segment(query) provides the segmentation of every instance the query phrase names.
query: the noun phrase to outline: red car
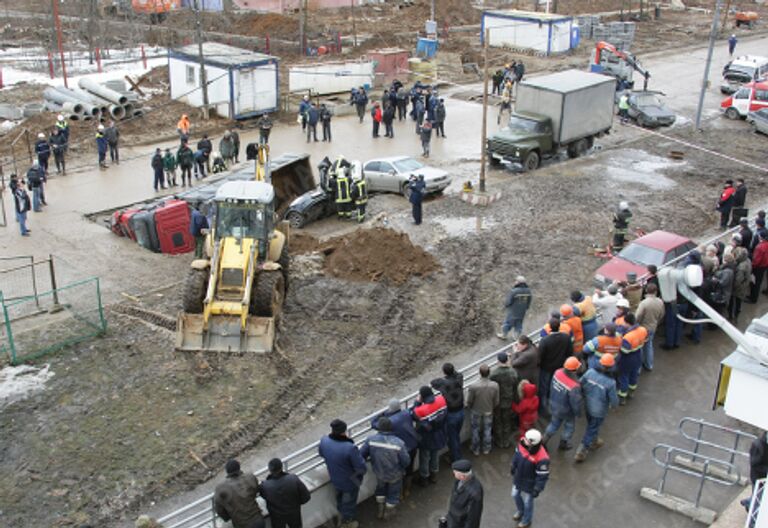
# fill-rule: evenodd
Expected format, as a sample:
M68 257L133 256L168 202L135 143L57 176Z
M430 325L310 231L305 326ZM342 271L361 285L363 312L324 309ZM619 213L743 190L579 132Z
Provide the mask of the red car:
M631 241L624 249L597 270L594 277L596 286L603 289L615 281L625 281L627 272L635 272L639 278L646 273L648 265L655 265L659 267L697 247L696 244L689 239L673 233L657 230Z

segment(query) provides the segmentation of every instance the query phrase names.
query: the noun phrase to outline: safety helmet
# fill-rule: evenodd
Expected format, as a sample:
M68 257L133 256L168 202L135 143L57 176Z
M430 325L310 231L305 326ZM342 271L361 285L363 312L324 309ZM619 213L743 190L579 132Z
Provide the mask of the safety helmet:
M64 120L64 116L62 114L58 114L60 115L57 115L57 119L58 121L62 121Z
M536 429L529 429L525 434L524 438L526 442L529 446L535 446L540 444L542 439L541 433Z
M580 361L575 356L571 356L566 359L563 365L565 369L571 371L575 371L579 369L581 365Z
M619 209L622 210L627 210L629 209L629 205L628 202L624 201L621 201L619 204Z
M619 299L616 304L617 307L625 308L629 308L630 305L628 300L624 298L620 299Z
M38 138L40 139L44 139L45 137L45 136L42 132L38 134Z
M607 353L602 355L600 359L600 365L610 368L614 366L615 366L615 359L613 355L614 354Z
M573 315L573 309L572 305L564 304L560 306L560 314L564 317L568 317Z
M104 130L104 126L105 125L101 124L97 126L99 131L103 131Z

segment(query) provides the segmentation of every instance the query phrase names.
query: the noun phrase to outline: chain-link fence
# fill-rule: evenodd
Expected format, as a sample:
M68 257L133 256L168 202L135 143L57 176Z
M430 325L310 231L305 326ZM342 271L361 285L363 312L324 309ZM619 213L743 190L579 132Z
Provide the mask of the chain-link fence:
M8 358L13 365L37 358L67 346L101 334L107 329L104 315L98 278L93 278L72 282L62 286L57 285L53 257L39 261L30 256L0 257L0 348L0 356Z

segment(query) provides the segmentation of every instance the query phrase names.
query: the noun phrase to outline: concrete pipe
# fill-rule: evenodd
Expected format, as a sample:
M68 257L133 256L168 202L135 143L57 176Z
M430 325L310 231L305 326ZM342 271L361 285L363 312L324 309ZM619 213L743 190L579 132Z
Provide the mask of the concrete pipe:
M80 88L105 99L116 105L123 105L128 101L127 97L111 89L107 88L92 80L84 77L78 81L78 85Z
M62 110L69 113L81 115L84 114L84 107L81 103L75 102L66 102L62 104Z
M128 103L124 105L123 106L125 112L125 116L132 116L135 108L134 104L130 103Z
M45 99L61 105L67 111L79 114L84 112L84 105L76 99L70 97L59 91L47 87L44 91L43 95Z
M83 116L79 114L71 114L66 117L70 121L78 121L85 118L90 119L90 117L88 116Z
M109 114L113 119L118 120L125 118L126 114L125 108L120 105L111 105L108 110L109 110Z
M54 87L52 88L47 88L44 93L45 98L62 104L67 101L79 104L81 105L81 109L76 112L79 113L96 115L99 110L92 97L85 93L72 90L62 87Z

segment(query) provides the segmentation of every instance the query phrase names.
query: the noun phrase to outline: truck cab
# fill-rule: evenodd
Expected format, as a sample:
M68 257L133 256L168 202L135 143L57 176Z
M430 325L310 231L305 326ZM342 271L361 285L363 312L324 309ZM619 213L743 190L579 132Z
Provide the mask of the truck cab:
M514 165L527 171L536 169L540 164L541 158L551 156L553 150L552 123L551 119L543 115L525 112L512 114L506 127L489 137L487 146L491 163L496 164L503 162Z

